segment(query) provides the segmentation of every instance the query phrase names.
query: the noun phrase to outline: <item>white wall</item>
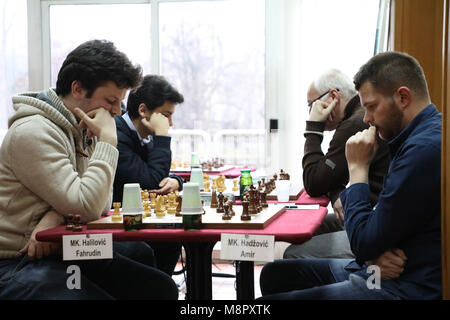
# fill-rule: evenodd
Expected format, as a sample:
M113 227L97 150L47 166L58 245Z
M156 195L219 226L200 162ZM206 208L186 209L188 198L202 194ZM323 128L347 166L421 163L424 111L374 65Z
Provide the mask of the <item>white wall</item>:
M302 172L301 164L304 140L303 133L308 115L306 92L312 80L326 68L338 68L352 78L359 68L363 64L373 55L379 3L377 0L342 0L338 1L328 0L267 0L266 68L266 108L267 119L279 118L279 131L275 134L269 134L271 143L268 153L270 160L267 170L269 174L283 168L297 181L301 180ZM327 131L321 149L326 152L333 133Z

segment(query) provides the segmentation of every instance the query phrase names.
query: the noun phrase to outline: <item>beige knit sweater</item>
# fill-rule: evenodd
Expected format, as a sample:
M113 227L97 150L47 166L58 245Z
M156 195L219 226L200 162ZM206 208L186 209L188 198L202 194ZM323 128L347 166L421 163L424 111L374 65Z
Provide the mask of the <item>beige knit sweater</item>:
M83 221L90 221L99 218L101 213L110 209L112 186L118 158L118 149L107 143L95 141L84 149L83 135L72 112L68 110L53 90L49 89L46 94L49 103L36 98L36 92L13 97L13 101L16 112L9 120L9 129L0 148L0 259L15 257L28 241L31 233L43 215L52 208L63 215L72 214L80 214Z

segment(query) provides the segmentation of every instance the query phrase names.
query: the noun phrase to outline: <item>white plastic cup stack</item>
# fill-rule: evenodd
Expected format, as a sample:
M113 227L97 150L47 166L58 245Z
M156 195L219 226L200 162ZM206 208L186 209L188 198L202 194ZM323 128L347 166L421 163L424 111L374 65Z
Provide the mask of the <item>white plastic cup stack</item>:
M182 204L181 213L183 217L183 225L185 230L198 230L201 226L201 217L204 212L200 197L200 191L198 183L192 183L190 182L183 185L183 197Z
M197 152L192 152L191 155L191 168L199 168L200 166L200 162L199 157Z
M203 207L201 203L199 185L200 184L190 182L183 184L183 198L182 203L181 214L186 215L192 215L203 214Z
M141 201L140 183L130 183L124 185L122 205L122 213L127 214L138 214L143 212L142 199Z
M205 189L204 188L203 172L201 168L193 168L191 169L190 182L193 183L198 183L200 191L201 190ZM183 192L184 194L184 191Z

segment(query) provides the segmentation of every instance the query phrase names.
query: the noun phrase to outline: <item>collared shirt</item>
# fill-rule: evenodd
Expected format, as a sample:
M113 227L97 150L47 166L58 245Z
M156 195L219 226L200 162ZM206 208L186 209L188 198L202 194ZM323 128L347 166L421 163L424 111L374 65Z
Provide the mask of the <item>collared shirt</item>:
M146 145L144 144L152 143L153 141L153 136L149 135L148 138L142 138L137 130L134 125L131 119L128 114L129 113L124 113L122 116L128 126L131 130L136 132L140 140L142 146Z

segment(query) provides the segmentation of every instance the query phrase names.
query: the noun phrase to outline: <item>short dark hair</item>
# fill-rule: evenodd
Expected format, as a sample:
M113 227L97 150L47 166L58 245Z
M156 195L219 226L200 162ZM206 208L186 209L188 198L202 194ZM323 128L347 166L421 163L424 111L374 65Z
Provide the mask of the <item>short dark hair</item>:
M407 87L420 98L429 98L428 88L424 72L418 61L413 57L407 54L398 52L391 51L378 54L373 57L365 64L361 67L354 77L355 88L359 91L360 87L368 80L376 90L386 96L392 96L397 89L402 86Z
M87 97L90 97L97 88L109 81L114 82L119 88L124 89L134 88L138 86L142 80L142 68L138 65L134 66L125 54L117 50L112 42L105 40L91 40L80 45L71 52L66 58L58 74L58 78L56 84L56 92L58 95L65 96L71 92L71 86L74 81L79 81L82 87L87 90Z
M143 102L150 111L162 105L167 101L174 103L184 103L184 96L178 92L163 76L157 75L146 75L141 85L137 88L131 91L128 97L127 106L127 111L131 119L135 119L139 117L138 109L140 104Z

